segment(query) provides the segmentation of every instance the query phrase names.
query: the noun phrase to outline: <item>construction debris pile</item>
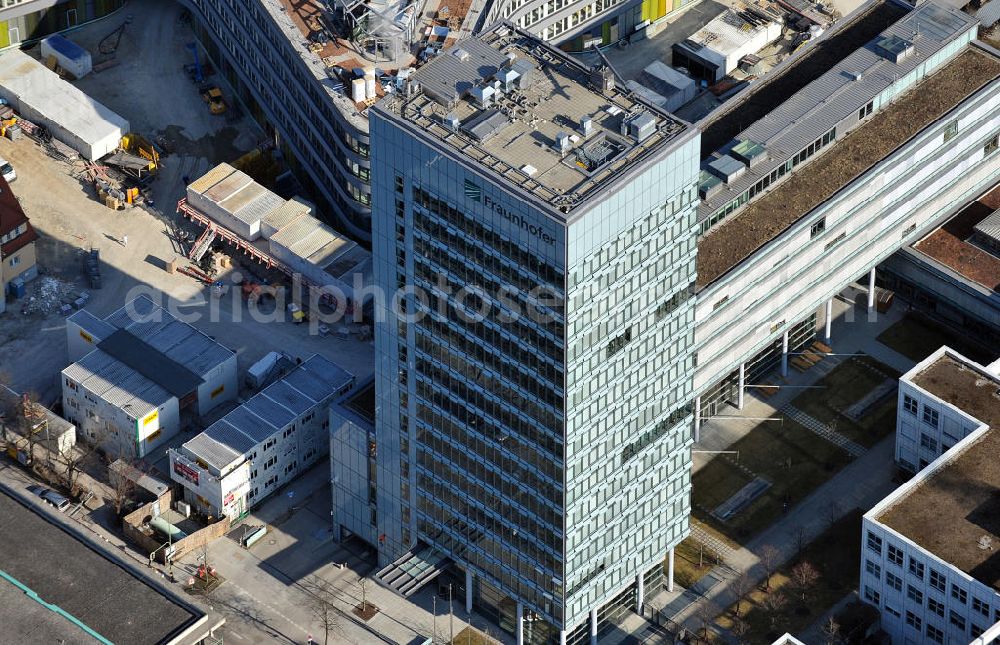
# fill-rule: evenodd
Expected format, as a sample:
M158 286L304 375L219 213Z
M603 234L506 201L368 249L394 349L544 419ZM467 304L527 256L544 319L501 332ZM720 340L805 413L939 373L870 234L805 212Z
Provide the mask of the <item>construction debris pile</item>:
M74 309L82 308L90 298L90 294L85 291L80 291L74 283L66 282L51 276L43 276L32 284L30 294L23 302L21 309L22 315L31 315L46 316L58 311L67 316Z

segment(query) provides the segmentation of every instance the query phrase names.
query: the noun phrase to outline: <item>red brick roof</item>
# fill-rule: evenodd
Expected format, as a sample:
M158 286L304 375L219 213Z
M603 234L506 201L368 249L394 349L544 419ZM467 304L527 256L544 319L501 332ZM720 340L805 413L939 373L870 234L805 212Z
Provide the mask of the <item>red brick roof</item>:
M0 237L6 235L23 224L27 224L27 231L21 235L0 247L0 256L8 257L28 244L37 240L39 236L32 226L6 180L0 177Z

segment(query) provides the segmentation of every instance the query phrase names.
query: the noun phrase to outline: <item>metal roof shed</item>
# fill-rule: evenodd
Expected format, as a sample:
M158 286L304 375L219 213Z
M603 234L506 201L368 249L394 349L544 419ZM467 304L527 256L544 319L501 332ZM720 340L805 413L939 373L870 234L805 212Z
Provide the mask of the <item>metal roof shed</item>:
M130 131L128 121L66 81L27 54L15 48L0 53L0 96L8 101L20 116L47 128L54 137L76 150L87 159L96 160L118 149L122 137Z

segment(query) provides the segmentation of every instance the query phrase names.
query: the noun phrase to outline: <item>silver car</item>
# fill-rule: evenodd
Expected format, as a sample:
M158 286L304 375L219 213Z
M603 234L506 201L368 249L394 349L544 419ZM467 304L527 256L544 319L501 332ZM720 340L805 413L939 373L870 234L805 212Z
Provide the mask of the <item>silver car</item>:
M54 507L61 512L65 511L71 504L70 500L66 497L49 489L36 485L28 486L29 491L37 495L43 500Z

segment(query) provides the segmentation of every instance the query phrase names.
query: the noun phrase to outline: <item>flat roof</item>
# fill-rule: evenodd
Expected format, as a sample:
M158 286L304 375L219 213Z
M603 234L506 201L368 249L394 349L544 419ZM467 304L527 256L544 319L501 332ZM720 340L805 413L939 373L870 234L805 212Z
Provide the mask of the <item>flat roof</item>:
M842 61L847 54L860 48L907 13L906 7L891 0L872 2L868 8L837 24L819 40L806 46L738 96L710 114L702 124L702 158L706 158L735 138L743 129L763 118L797 92Z
M195 390L203 383L203 379L183 365L171 359L145 342L125 330L120 329L98 343L98 348L147 378L154 381L177 398L181 398Z
M996 184L991 190L965 207L951 219L912 246L914 250L933 259L967 279L993 291L1000 291L1000 258L972 244L968 240L976 226L1000 211L1000 184Z
M408 97L405 91L384 99L374 109L462 154L505 185L534 197L559 213L568 213L600 189L623 180L628 171L661 152L690 127L683 122L662 112L631 91L616 87L604 93L600 87L600 73L595 74L572 58L518 29L500 24L474 38L464 40L420 68L412 78L420 88ZM590 119L590 133L586 133L583 122ZM477 95L488 98L485 107Z
M977 47L968 47L952 59L891 103L864 121L843 139L838 139L816 158L789 175L787 179L712 229L699 241L697 261L697 283L700 288L716 281L867 170L1000 74L1000 59Z
M182 604L141 578L120 562L94 548L90 543L28 508L3 489L0 497L0 566L0 601L8 618L4 621L5 641L18 642L88 642L95 640L70 619L43 606L40 601L56 605L84 625L111 642L143 645L169 642L203 619L205 615L190 605ZM39 595L37 601L25 593L24 586Z
M975 27L975 19L962 11L930 2L905 15L867 46L850 53L820 77L811 82L769 113L739 133L736 138L744 145L751 143L763 148L767 155L754 160L753 166L727 186L699 204L699 221L706 219L814 142L820 139L836 125L849 118L901 78L922 65L952 42ZM902 50L909 51L907 55L897 60L888 59L882 49L898 54ZM729 150L725 145L717 154L723 154ZM840 138L848 133L841 131L837 133ZM802 171L801 165L790 173Z
M183 444L184 451L220 472L235 461L320 403L324 399L350 386L354 379L353 375L322 356L313 355L286 375L257 394L210 426L203 432Z
M1000 544L1000 470L997 466L997 456L1000 452L1000 379L973 362L946 351L940 357L911 378L912 383L988 425L989 429L977 440L960 452L944 461L878 517L878 521L902 534L930 552L988 586L1000 591L1000 557L995 550ZM984 535L992 540L993 549L979 547L979 541Z

